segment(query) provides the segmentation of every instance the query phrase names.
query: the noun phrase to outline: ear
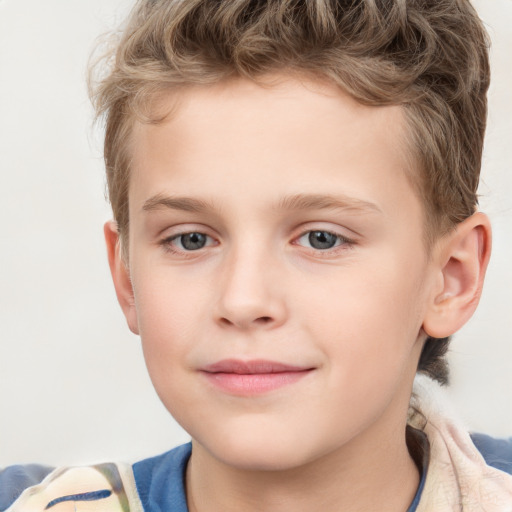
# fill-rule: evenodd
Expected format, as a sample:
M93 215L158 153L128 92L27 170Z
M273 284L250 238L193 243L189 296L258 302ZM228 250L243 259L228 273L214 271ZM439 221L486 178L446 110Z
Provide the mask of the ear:
M104 224L104 232L108 255L108 259L111 273L118 301L126 318L130 330L135 334L139 334L137 317L133 290L128 267L122 256L122 250L117 225L115 221L110 221Z
M451 232L440 240L435 251L435 264L438 269L437 274L437 282L428 306L428 310L423 324L424 331L430 336L436 338L444 338L450 336L458 330L467 322L474 312L478 304L481 294L485 275L491 252L491 230L489 218L479 211L461 223Z

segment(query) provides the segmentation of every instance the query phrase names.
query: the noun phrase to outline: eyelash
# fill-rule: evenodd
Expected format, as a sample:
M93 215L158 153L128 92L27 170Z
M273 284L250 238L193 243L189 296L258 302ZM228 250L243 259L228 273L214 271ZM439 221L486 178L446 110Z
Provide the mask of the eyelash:
M176 240L187 235L197 234L203 235L208 239L213 240L213 238L206 234L199 231L186 231L171 236L164 239L159 243L164 249L166 251L172 254L176 254L181 256L185 258L192 257L197 253L204 248L200 248L196 250L177 249L171 244ZM204 247L210 247L213 244L209 244Z
M350 239L347 237L336 232L323 229L310 229L305 231L294 240L299 240L308 235L315 233L322 233L330 235L336 238L336 244L332 247L324 249L319 249L312 247L305 248L315 253L315 256L321 256L326 257L336 255L351 248L356 244L355 240ZM294 245L299 245L295 243Z
M327 234L336 237L336 244L332 247L324 249L319 249L312 247L306 247L304 248L315 253L315 256L330 256L337 255L339 252L347 250L353 247L356 243L355 241L333 231L318 229L310 229L303 232L293 240L295 241L299 240L305 236L315 232ZM172 235L162 240L159 243L166 251L172 254L177 254L184 258L193 257L204 248L215 244L208 244L200 248L195 250L177 249L173 246L172 242L184 236L195 234L204 235L207 239L214 240L211 236L199 231L187 231ZM293 245L300 245L297 243L293 243Z

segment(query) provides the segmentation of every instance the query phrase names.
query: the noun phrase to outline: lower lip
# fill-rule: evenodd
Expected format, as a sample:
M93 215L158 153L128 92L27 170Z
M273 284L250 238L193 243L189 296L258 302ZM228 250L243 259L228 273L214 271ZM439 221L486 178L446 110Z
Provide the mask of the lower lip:
M224 391L232 394L243 395L251 395L260 394L272 391L296 382L307 376L313 370L306 370L302 371L298 371L258 374L214 373L203 372L210 383Z

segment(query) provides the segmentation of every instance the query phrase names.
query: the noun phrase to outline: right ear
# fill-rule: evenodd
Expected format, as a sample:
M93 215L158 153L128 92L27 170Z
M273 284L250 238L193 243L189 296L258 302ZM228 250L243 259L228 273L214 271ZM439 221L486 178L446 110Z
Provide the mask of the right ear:
M122 249L116 221L107 221L104 226L104 234L107 248L109 265L118 301L126 318L130 330L135 334L139 334L137 316L133 290L128 267L122 256Z

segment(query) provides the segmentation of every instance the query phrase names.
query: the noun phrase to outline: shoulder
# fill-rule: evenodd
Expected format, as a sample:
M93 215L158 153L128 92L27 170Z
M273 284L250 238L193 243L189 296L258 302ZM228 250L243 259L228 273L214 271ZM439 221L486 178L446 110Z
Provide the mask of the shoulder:
M471 438L475 446L481 454L488 465L501 470L512 475L512 437L500 439L494 438L484 434L478 433L472 433Z
M142 512L142 506L138 496L131 466L126 464L118 463L104 463L91 466L61 467L52 470L41 466L11 466L1 472L0 477L0 494L1 498L0 511L17 512L24 512L28 510L35 512L42 512L62 503L72 506L84 506L84 502L90 512Z
M494 438L488 435L479 433L470 433L462 420L457 415L444 389L436 382L424 375L415 376L413 396L411 400L411 412L410 423L421 430L429 430L428 435L430 443L430 437L436 437L442 440L451 439L458 446L458 450L464 450L468 449L476 455L473 446L480 454L488 466L505 472L512 475L512 437L505 439Z
M145 510L158 511L174 510L179 511L186 511L186 498L184 486L186 466L190 456L192 447L190 442L175 448L161 455L140 461L132 466L138 493Z
M102 512L118 512L122 511L139 512L143 510L183 512L187 510L184 484L186 467L191 451L191 443L187 443L156 457L149 458L131 465L119 463L105 463L92 466L51 468L39 465L15 465L0 471L0 511L18 512L28 510L43 511L62 502L87 502L88 510Z
M31 464L29 465L14 465L0 470L0 511L4 511L9 507L11 503L15 501L26 488L39 484L53 469L42 465Z

